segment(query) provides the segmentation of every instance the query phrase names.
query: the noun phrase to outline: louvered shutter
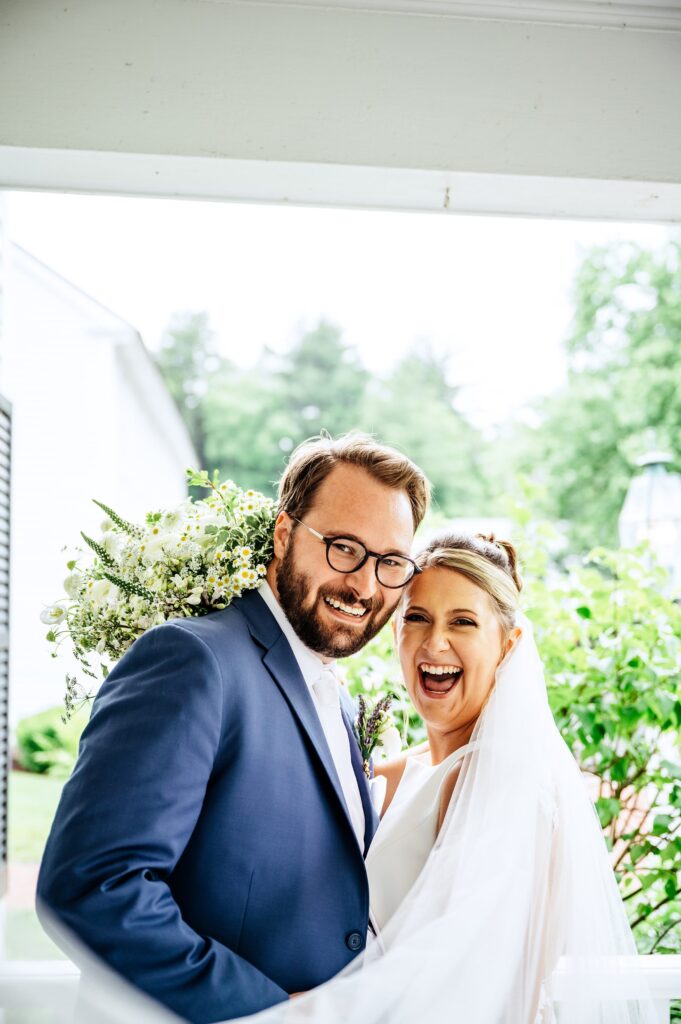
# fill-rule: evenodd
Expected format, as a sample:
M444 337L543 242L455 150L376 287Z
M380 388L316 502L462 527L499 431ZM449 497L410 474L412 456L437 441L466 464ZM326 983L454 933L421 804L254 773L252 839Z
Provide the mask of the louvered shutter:
M7 882L7 803L9 772L8 686L9 680L9 581L10 559L10 474L11 452L11 407L9 402L0 395L0 816L0 897L5 893Z

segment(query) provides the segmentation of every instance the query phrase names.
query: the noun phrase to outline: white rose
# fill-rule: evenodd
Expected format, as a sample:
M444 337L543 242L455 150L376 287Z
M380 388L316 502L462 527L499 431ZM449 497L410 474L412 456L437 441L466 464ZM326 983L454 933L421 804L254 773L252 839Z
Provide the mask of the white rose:
M87 591L88 597L91 603L96 607L102 607L107 604L110 598L114 593L114 586L109 580L103 579L94 581Z
M165 556L164 549L166 541L160 536L153 536L144 540L144 549L141 553L142 559L145 564L151 564L155 562L163 561Z
M381 740L380 747L375 748L377 753L380 750L382 757L388 760L398 756L401 752L402 748L402 742L399 730L394 726L390 726L381 733Z
M83 577L81 573L74 571L68 575L63 584L65 591L70 599L76 599L83 584Z
M108 555L115 560L118 560L122 542L120 535L112 532L105 532L101 539L100 543Z

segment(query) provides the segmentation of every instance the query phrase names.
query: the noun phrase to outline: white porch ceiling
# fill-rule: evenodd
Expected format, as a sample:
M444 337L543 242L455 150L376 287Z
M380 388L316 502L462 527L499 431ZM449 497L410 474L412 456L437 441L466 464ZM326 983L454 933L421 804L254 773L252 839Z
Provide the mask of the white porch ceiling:
M307 7L331 10L347 10L429 16L459 17L489 20L518 21L613 28L626 28L673 31L681 31L681 0L660 4L647 0L640 0L636 3L616 2L600 2L593 0L480 0L471 3L460 0L204 0L204 2L258 4L272 6Z
M70 0L67 6L47 0L0 0L0 187L51 188L383 208L681 221L681 0L666 3L598 3L593 0L476 0L162 0Z

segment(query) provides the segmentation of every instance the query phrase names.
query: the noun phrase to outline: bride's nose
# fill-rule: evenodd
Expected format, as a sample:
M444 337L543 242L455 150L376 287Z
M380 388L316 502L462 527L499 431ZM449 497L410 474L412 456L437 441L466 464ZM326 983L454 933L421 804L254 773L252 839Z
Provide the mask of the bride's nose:
M433 624L424 640L423 646L426 654L434 655L443 653L450 648L449 636L446 628Z

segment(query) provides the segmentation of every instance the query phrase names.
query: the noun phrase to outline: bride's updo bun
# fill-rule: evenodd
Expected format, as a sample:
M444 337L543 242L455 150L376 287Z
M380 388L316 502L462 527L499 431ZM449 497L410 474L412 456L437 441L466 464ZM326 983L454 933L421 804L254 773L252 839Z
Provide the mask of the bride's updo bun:
M491 534L460 534L444 532L434 537L417 555L415 560L421 569L438 566L449 568L463 575L489 594L495 606L503 629L510 631L515 623L515 614L519 606L519 594L522 587L522 580L519 573L516 548L508 541L499 541Z
M517 552L513 544L509 541L496 539L493 533L487 535L483 534L476 534L473 539L484 542L486 549L484 553L486 557L498 564L510 574L514 581L519 592L522 590L523 583L519 573Z

